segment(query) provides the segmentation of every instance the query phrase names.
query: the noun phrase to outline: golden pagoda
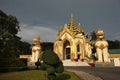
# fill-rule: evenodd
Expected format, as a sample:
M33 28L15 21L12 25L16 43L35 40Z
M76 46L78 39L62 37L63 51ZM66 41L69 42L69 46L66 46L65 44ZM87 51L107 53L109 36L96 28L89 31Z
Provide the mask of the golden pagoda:
M71 15L70 20L68 24L65 24L63 28L61 26L58 33L56 37L56 39L54 43L54 52L57 53L57 54L60 58L62 60L71 59L71 61L78 60L78 59L82 60L85 59L85 56L89 56L89 58L92 52L91 51L91 47L87 38L86 39L86 35L85 35L83 30L80 24L80 22L77 26L73 17L73 15Z

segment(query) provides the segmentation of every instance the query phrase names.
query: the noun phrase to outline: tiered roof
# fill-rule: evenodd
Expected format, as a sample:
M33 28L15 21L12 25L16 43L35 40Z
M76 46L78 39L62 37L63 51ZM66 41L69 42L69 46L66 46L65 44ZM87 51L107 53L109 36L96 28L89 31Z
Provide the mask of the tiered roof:
M83 32L83 30L80 24L80 22L77 26L74 20L72 13L70 19L69 24L65 24L64 27L65 28L61 28L60 26L59 32L57 36L58 37L63 36L61 35L65 33L63 32L67 32L73 37L74 37L78 34L84 33Z

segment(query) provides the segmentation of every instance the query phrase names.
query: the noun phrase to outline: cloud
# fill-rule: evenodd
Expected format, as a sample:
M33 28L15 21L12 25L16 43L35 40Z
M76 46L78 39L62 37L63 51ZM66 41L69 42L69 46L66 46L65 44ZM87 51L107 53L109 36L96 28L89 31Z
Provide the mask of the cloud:
M120 40L120 32L116 32L114 35L114 40Z
M80 22L85 32L90 33L88 32L94 31L99 28L101 28L105 31L106 39L112 40L119 39L120 41L119 35L115 35L115 33L118 33L120 29L120 1L118 0L12 0L14 1L6 0L0 0L0 9L4 11L5 13L10 14L17 17L18 21L21 23L26 23L22 25L21 30L18 35L22 36L22 40L26 40L30 42L31 42L34 37L39 36L41 37L41 41L54 41L55 39L56 34L60 25L64 26L64 24L69 22L70 14L73 13L75 20L76 24Z
M32 41L35 37L40 36L41 40L41 42L54 42L55 40L56 34L57 36L57 31L53 29L47 27L41 26L36 26L25 24L21 24L20 27L21 25L21 30L22 31L18 32L18 36L22 38L22 41L26 41L32 43Z

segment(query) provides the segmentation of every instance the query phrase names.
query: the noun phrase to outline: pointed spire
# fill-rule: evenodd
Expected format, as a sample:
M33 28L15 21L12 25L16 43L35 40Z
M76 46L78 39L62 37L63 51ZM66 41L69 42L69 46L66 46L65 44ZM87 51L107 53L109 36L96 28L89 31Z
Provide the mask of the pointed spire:
M65 24L64 27L65 30L67 28L67 24Z
M69 26L71 30L74 28L75 24L74 17L73 19L73 14L71 12L70 23L69 21Z
M83 30L80 23L78 23L78 32L83 32Z
M73 19L73 14L71 12L71 19Z
M74 25L74 21L73 14L71 12L71 16L70 20L69 25L73 26Z
M59 31L60 33L63 29L62 26L60 26Z

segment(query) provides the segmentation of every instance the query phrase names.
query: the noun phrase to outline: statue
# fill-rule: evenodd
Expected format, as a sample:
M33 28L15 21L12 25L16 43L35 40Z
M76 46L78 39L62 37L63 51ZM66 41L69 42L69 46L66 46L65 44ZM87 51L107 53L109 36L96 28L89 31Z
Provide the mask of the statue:
M32 59L31 57L32 62L38 62L36 61L41 60L42 53L40 52L42 52L40 42L40 37L35 37L37 38L33 39L33 42L34 46L32 48Z
M110 62L108 58L109 54L108 51L108 42L105 40L104 35L104 31L102 29L98 29L96 33L97 35L97 39L95 43L96 53L96 57L97 55L98 61L96 62Z

